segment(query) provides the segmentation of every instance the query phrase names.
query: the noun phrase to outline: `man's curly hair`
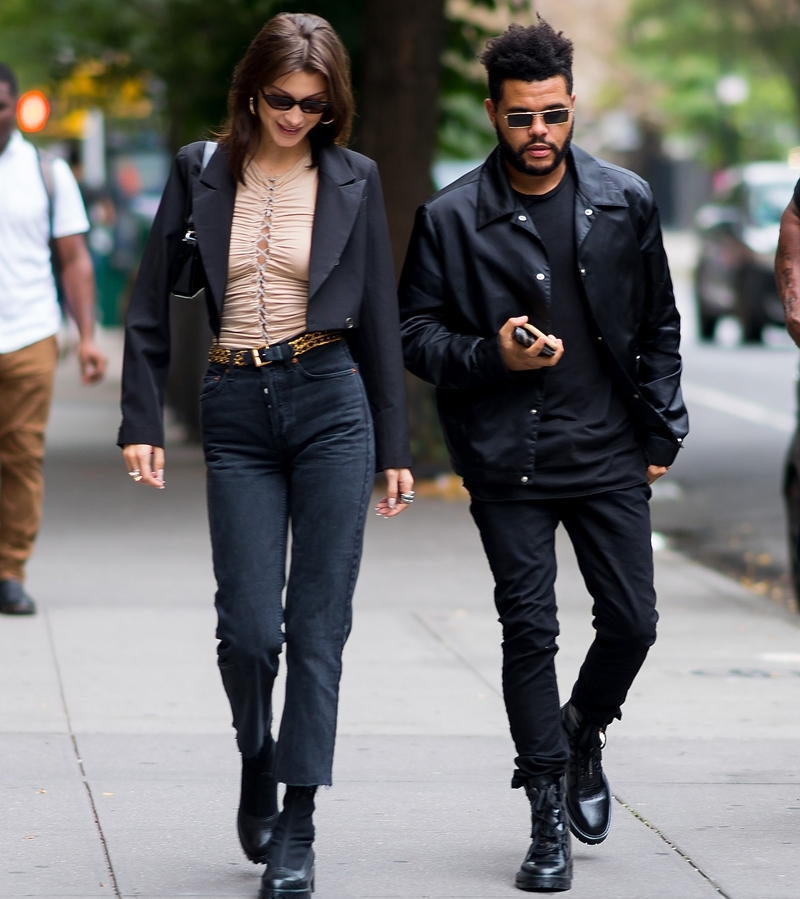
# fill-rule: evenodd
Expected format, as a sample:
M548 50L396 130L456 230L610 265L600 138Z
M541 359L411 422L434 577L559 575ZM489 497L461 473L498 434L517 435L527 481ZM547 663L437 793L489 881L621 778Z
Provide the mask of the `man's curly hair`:
M573 84L572 70L573 52L573 43L560 32L556 32L549 24L537 14L538 23L527 27L514 23L501 35L489 41L479 58L487 71L490 97L496 105L501 99L505 80L542 81L560 75L566 79L568 93L572 94Z

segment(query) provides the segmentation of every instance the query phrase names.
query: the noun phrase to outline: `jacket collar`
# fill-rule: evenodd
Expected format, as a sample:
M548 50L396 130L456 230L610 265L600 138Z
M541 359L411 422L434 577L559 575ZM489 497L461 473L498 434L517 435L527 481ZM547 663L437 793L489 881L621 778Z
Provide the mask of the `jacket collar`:
M312 234L309 274L309 301L334 269L347 243L360 208L366 184L363 178L358 178L350 165L347 155L339 146L320 147L318 159L319 165L319 182Z
M520 202L511 187L499 147L497 147L486 160L480 173L477 207L477 228L514 213ZM629 206L622 193L611 180L596 158L573 144L570 153L576 178L577 193L584 198L589 206Z

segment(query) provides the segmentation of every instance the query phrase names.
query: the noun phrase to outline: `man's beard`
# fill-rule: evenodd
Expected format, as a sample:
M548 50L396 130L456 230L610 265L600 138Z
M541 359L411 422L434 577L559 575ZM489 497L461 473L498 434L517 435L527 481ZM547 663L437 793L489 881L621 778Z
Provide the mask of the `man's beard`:
M530 141L517 151L513 148L498 128L495 129L504 160L522 174L537 176L545 176L550 174L560 166L570 149L574 130L574 120L569 133L560 149L556 144L550 142L538 140ZM539 166L528 163L525 158L526 150L534 146L546 146L557 154L553 162Z

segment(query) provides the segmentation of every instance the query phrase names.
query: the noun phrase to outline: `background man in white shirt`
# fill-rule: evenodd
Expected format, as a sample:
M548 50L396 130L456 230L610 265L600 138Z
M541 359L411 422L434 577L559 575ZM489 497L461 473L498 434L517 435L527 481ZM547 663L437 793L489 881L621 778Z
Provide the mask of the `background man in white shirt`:
M0 614L34 614L36 605L23 588L25 563L31 554L40 522L43 488L44 435L48 417L57 358L56 335L60 327L61 315L51 263L50 240L52 236L61 269L61 280L68 310L77 325L80 337L78 356L84 383L96 383L104 377L107 359L94 343L94 272L83 234L90 228L77 184L65 161L56 159L44 166L52 176L52 208L37 150L14 128L19 86L12 70L0 63Z

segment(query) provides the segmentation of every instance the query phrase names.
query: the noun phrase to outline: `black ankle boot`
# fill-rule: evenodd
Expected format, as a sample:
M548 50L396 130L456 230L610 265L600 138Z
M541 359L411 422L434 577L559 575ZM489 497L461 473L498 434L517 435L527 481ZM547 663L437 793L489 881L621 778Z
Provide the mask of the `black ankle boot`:
M549 775L529 779L524 787L531 804L532 814L531 846L515 879L516 886L521 890L535 892L548 892L565 891L571 889L572 873L572 862L570 841L565 804L565 786L563 777Z
M570 757L567 769L567 808L571 832L582 842L591 845L600 843L606 839L611 826L612 800L610 786L602 768L602 749L605 744L605 727L586 718L568 701L562 709L562 721L566 732L570 750Z
M316 786L289 786L284 797L284 804L268 848L267 857L267 868L262 879L260 899L310 899L314 886L315 869L313 845L315 833L313 817Z
M274 776L274 766L275 746L272 739L256 757L242 760L240 803L237 818L237 827L240 843L247 858L254 863L265 863L267 859L267 849L278 818L277 795L277 783Z

